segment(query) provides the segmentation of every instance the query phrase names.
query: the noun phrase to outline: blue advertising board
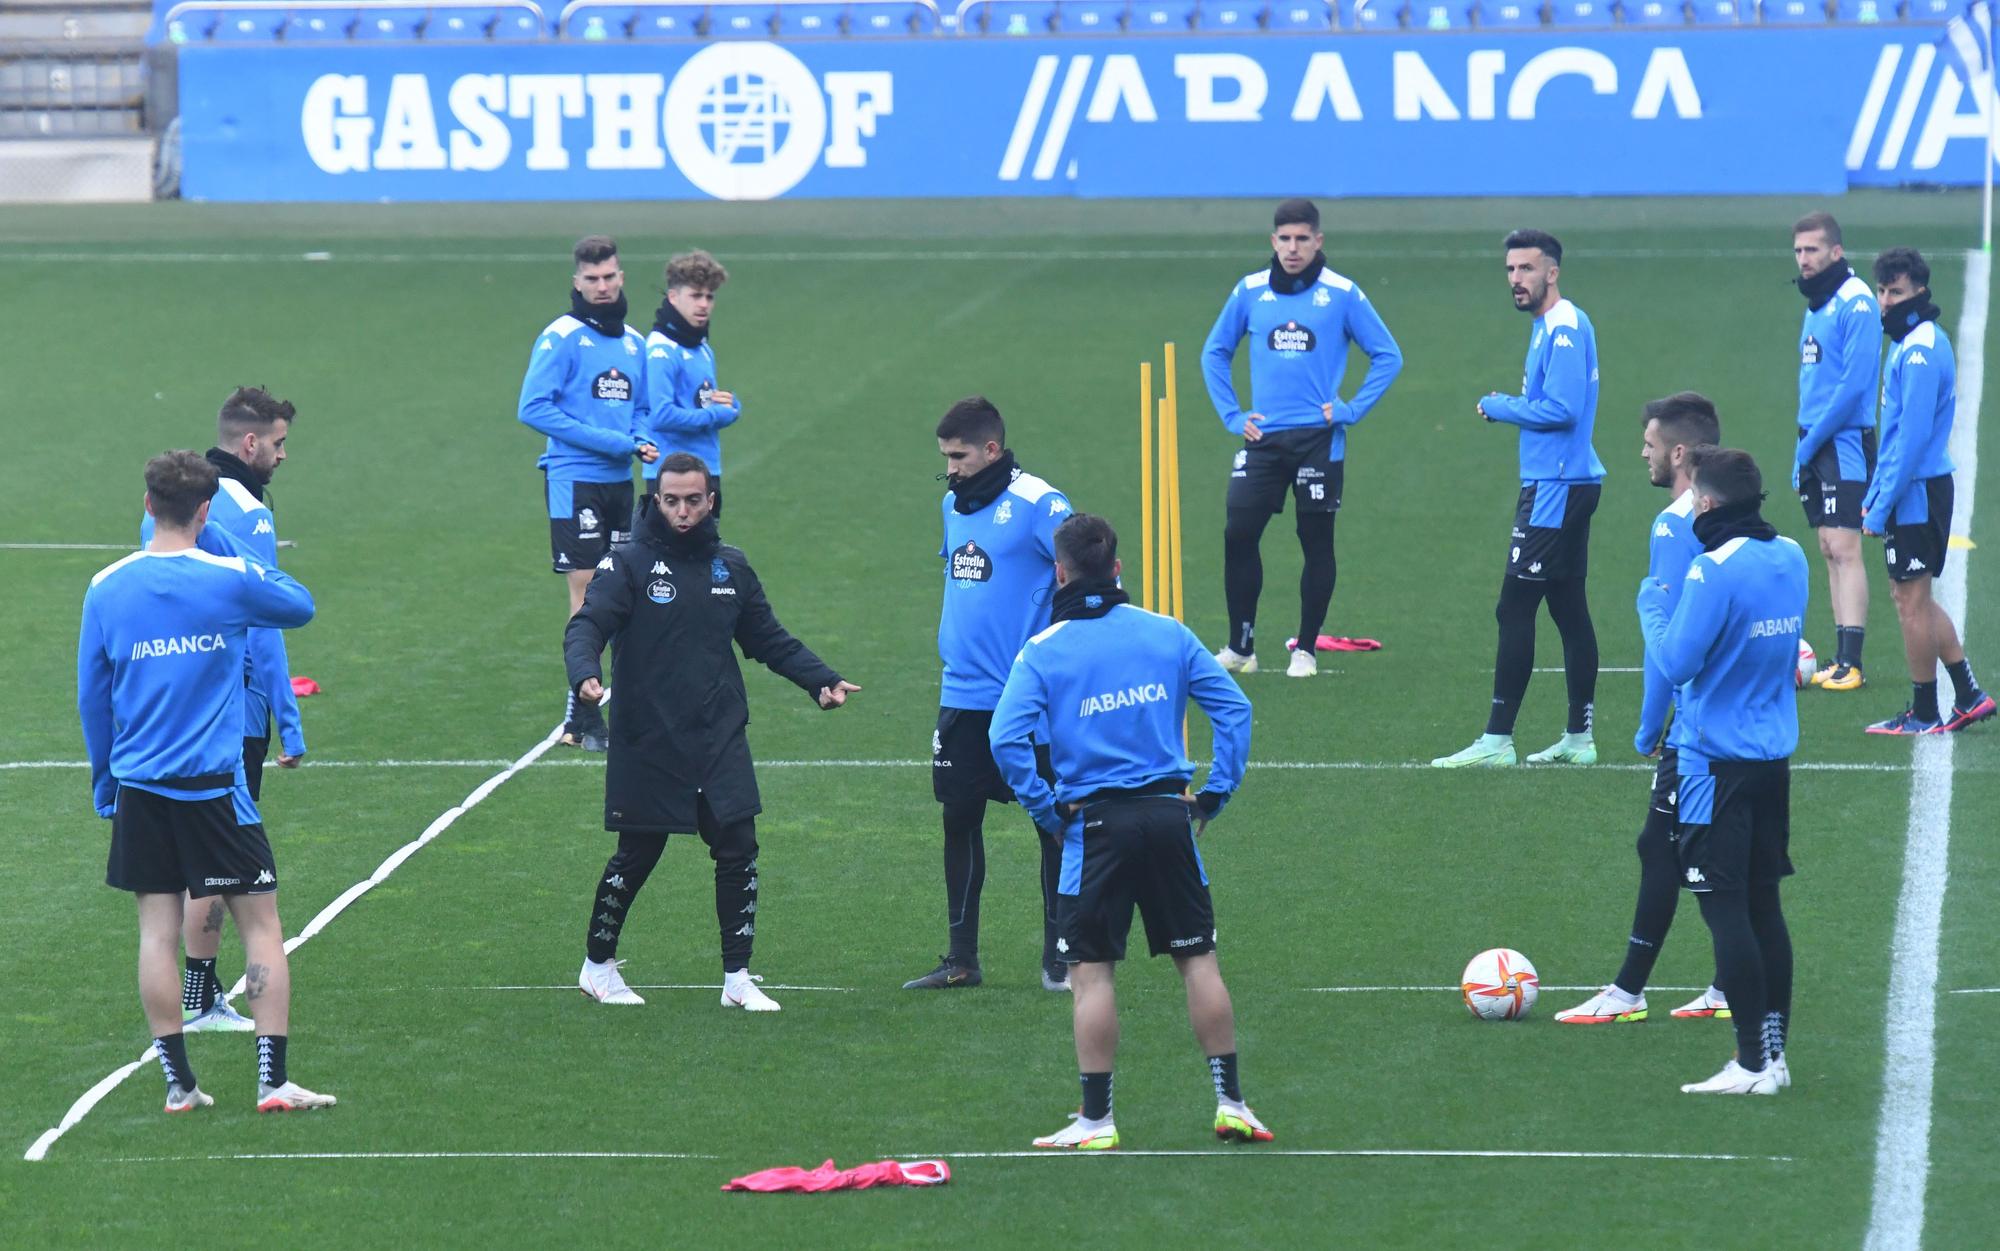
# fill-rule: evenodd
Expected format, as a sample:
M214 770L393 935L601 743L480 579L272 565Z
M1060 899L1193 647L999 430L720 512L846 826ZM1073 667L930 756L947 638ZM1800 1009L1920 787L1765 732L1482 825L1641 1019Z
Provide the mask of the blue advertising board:
M1830 194L1852 186L1979 182L1986 127L1977 101L1931 47L1936 27L1156 38L958 38L810 43L186 46L180 56L184 196L235 201L507 200L834 197L1097 196Z

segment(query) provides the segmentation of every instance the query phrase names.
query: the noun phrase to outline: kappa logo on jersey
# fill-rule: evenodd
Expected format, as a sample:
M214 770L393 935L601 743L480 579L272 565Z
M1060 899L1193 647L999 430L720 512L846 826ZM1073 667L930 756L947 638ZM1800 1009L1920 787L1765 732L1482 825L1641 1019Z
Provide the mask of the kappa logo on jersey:
M1912 351L1905 359L1905 363L1912 366L1925 364L1926 360L1921 351Z
M650 570L650 574L655 576L672 574L670 568L662 561L655 561Z
M273 873L267 869L261 870L253 881L252 885L263 885L276 883Z
M579 509L576 520L580 537L584 538L595 537L599 531L600 521L594 510L587 507Z
M1282 326L1274 327L1269 334L1267 343L1270 350L1283 353L1297 353L1310 352L1316 348L1317 340L1312 330L1294 321L1289 321Z
M613 558L608 554L597 563L596 568L599 570L610 570L615 567Z
M1276 302L1276 295L1271 291L1267 287L1258 298L1258 302Z
M632 398L632 381L630 376L614 368L598 375L592 382L592 395L600 401L616 403L630 402Z
M1048 514L1052 517L1057 516L1071 509L1064 498L1056 497L1051 502Z
M1003 525L1008 523L1014 514L1011 498L1004 498L995 513L994 520L995 525Z
M1686 871L1686 878L1689 884L1705 883L1706 878L1698 867L1689 867Z
M1574 343L1566 333L1558 333L1555 337L1554 346L1566 348L1574 347Z
M989 582L993 575L993 562L989 554L969 539L965 544L954 549L951 554L949 576L953 581Z
M1802 343L1801 352L1801 364L1807 366L1817 365L1821 358L1821 348L1815 336L1808 335Z
M1331 301L1330 292L1323 286L1319 286L1314 290L1313 302L1316 307L1327 307Z
M1653 533L1655 537L1666 538L1670 538L1674 535L1671 528L1666 522L1661 522L1657 524Z
M1691 566L1687 573L1687 580L1691 582L1700 582L1704 581L1700 566L1697 564Z
M131 650L130 659L135 660L157 657L228 650L224 636L219 633L167 637L136 641Z
M654 602L663 605L670 603L675 599L676 589L673 584L662 579L657 579L648 585L647 592L648 598Z
M1921 559L1913 556L1909 560L1904 572L1915 572L1926 571L1926 567L1924 563Z
M253 535L258 534L271 534L275 532L274 527L268 517L260 517L252 531Z
M727 583L730 579L730 572L725 562L719 556L712 559L711 568L711 580L715 583Z

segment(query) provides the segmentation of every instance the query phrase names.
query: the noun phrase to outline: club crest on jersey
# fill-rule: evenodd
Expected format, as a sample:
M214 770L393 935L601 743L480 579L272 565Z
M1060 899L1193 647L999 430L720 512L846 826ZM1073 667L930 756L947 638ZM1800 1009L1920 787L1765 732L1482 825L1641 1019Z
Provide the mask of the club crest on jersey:
M990 555L969 539L965 544L953 549L950 556L949 576L953 581L970 582L990 582L993 576L993 563Z
M1300 353L1313 351L1317 344L1316 337L1311 329L1294 321L1288 321L1284 325L1272 328L1268 336L1267 343L1270 350L1282 353Z
M1821 348L1815 336L1808 335L1801 346L1801 364L1807 366L1817 365L1821 358Z
M1330 293L1323 285L1315 288L1313 299L1313 304L1317 307L1327 307L1331 301Z
M664 605L672 602L676 594L676 589L673 584L663 579L655 579L647 588L648 598L653 602Z
M711 579L713 583L727 583L730 579L730 574L726 563L719 556L712 559L711 568Z
M696 393L696 398L698 406L706 406L710 401L716 388L712 380L704 380L699 386Z
M1013 508L1011 498L1003 498L994 516L994 524L999 525L1007 524L1013 516Z
M632 382L631 377L614 367L596 376L592 383L592 395L600 401L618 403L630 402L632 398Z

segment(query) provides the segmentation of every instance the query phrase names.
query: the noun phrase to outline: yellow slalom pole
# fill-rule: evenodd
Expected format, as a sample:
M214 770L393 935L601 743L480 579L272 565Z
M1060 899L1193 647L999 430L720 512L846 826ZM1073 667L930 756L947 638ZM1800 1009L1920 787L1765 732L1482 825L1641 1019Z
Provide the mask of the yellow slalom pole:
M1176 535L1172 524L1173 482L1172 446L1168 439L1169 410L1165 398L1156 400L1158 408L1158 422L1161 434L1158 459L1159 481L1158 485L1159 547L1158 556L1159 588L1155 610L1165 615L1172 615L1175 590L1174 577L1178 564L1175 546Z
M1165 394L1169 419L1167 437L1170 462L1171 510L1174 555L1172 616L1177 620L1184 620L1184 548L1182 522L1182 499L1179 457L1178 408L1174 345L1169 342L1166 346L1166 365Z
M1140 399L1142 526L1142 607L1150 611L1155 605L1155 509L1153 475L1153 452L1154 430L1152 407L1152 366L1149 360L1139 365Z

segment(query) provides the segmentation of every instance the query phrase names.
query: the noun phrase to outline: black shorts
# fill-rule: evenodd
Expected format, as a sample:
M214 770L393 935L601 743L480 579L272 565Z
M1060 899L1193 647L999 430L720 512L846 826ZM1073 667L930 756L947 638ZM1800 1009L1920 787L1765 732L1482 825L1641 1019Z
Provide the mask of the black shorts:
M1264 511L1274 514L1282 512L1287 488L1291 489L1298 513L1338 512L1344 481L1344 461L1329 460L1332 426L1271 431L1255 442L1247 442L1234 454L1226 503L1228 510Z
M1891 581L1904 582L1939 575L1947 558L1955 491L1952 475L1944 475L1922 480L1927 506L1927 520L1919 522L1900 522L1892 514L1884 549L1887 570Z
M108 886L135 893L188 894L196 897L272 893L278 886L272 853L262 824L239 824L234 800L228 795L206 800L173 800L141 788L119 787L106 875Z
M644 503L644 497L657 494L657 477L645 479L643 495L633 508L631 518L631 530L636 533ZM718 475L711 478L713 502L711 515L720 518L723 501L722 478Z
M1862 503L1877 463L1877 438L1873 428L1861 432L1860 449L1866 470L1859 479L1844 475L1840 463L1837 444L1849 432L1841 432L1819 449L1810 463L1800 470L1799 499L1809 526L1859 530L1863 520Z
M1675 831L1684 887L1695 893L1742 890L1749 886L1774 884L1794 872L1789 856L1789 760L1770 761L1710 761L1707 774L1681 776L1679 792L1679 818Z
M1015 795L1000 774L991 754L989 736L993 710L972 710L940 707L933 738L932 774L934 797L942 805L969 800L987 800L1006 803L1015 802ZM1049 748L1044 744L1034 745L1038 772L1051 785L1054 780Z
M1579 579L1587 576L1590 524L1601 495L1600 483L1531 483L1521 489L1511 536L1506 576L1541 582Z
M261 800L261 781L264 765L267 759L270 739L266 737L246 737L243 741L244 748L243 759L247 787L253 802Z
M1151 955L1185 957L1214 952L1216 935L1208 882L1196 845L1187 804L1174 794L1088 803L1066 828L1062 879L1057 902L1058 956L1067 963L1096 963L1123 960L1134 906L1142 918Z
M1663 745L1653 773L1650 800L1650 810L1672 817L1678 812L1678 795L1680 783L1677 752L1673 746Z
M548 506L553 570L558 573L591 572L612 547L629 540L630 531L616 529L616 519L634 516L633 488L630 481L604 483L570 482L545 478L545 495Z

